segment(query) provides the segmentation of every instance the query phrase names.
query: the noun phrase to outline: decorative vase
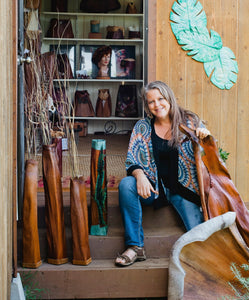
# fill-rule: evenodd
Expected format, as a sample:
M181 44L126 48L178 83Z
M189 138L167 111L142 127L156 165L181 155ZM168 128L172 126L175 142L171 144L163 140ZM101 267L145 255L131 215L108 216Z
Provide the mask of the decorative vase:
M100 27L100 21L98 20L92 20L90 21L91 33L99 33Z
M100 21L98 20L91 20L90 23L90 31L88 35L89 38L96 39L101 39L102 37L102 33L98 32L100 31Z
M67 262L68 260L66 252L66 239L65 235L64 214L63 206L62 187L60 172L58 164L58 159L57 152L55 143L50 145L43 145L42 158L42 163L43 177L45 197L45 219L47 231L48 255L47 263L55 264L59 265Z
M91 158L91 173L90 177L91 195L91 220L90 235L106 235L108 227L107 226L107 192L106 159L106 141L101 139L92 139Z
M88 210L87 205L86 190L83 177L81 177L70 179L70 197L71 219L72 232L73 250L73 258L72 263L78 265L88 265L92 261L90 253L88 231L89 227L88 226Z
M38 162L30 159L26 161L25 170L24 190L23 209L23 260L22 264L24 268L38 268L42 263L40 255L40 249L38 228L37 219L37 189L38 167Z

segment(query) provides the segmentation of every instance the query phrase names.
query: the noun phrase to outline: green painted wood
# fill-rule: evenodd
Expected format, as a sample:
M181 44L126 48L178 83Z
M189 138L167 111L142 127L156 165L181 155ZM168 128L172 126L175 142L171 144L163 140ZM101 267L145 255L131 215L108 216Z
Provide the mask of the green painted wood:
M106 164L106 141L102 139L92 139L91 163L91 185L92 197L91 195L92 201L92 222L90 229L90 235L107 235L108 228L107 223L107 199ZM95 219L98 218L98 223L96 224L97 220ZM96 207L98 212L96 212Z
M206 27L201 33L197 31L181 31L178 35L178 43L181 45L183 50L189 51L188 54L190 56L195 60L201 62L211 62L217 60L219 57L220 49L223 47L221 38L218 33L212 30L210 31L211 35L209 33Z
M217 59L211 62L205 62L204 64L204 68L206 73L208 77L211 75L211 82L219 88L222 89L230 89L236 81L237 80L238 66L233 53L230 49L226 47L222 47L222 49L220 49L219 55Z
M217 32L210 30L210 34L206 27L207 23L206 15L201 4L195 0L178 0L173 3L171 13L170 11L171 28L176 38L179 45L181 45L183 50L188 51L188 55L192 57L196 61L204 63L204 69L208 77L210 77L211 82L220 89L230 89L237 80L238 66L237 62L236 62L234 53L228 48L223 46L222 40L220 36Z

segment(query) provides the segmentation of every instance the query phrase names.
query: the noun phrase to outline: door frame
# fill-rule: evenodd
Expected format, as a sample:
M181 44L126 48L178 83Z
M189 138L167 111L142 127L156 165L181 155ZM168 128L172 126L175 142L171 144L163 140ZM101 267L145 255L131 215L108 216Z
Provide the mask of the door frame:
M18 3L23 1L12 0L12 46L13 44L12 53L12 79L13 95L12 99L13 105L13 115L12 113L13 121L13 134L12 138L13 150L12 157L13 155L12 180L12 275L15 279L17 276L17 224L18 212L17 208L18 202L18 194L17 192L18 188L17 184L18 180L18 171L17 166L18 162L17 151L17 130L18 108L18 62L17 64L18 52Z
M23 34L22 30L23 18L23 1L12 0L12 29L13 51L12 58L13 56L13 72L12 76L13 90L13 193L12 191L13 200L12 206L13 214L13 277L17 277L17 223L18 215L21 216L20 212L22 208L23 192L24 165L25 161L24 154L24 126L23 99L20 95L24 93L20 87L23 83L19 83L23 81L22 72L18 72L23 66L17 64L17 59L18 55L22 56L23 50ZM147 78L148 82L156 80L156 17L157 1L155 0L148 1L147 34L147 43L148 47L147 52ZM155 45L152 47L149 45Z

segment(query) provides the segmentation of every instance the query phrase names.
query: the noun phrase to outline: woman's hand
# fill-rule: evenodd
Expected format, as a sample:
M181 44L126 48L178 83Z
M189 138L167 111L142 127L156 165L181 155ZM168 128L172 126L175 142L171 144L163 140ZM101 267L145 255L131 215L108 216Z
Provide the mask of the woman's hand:
M137 189L138 195L144 198L145 199L149 198L151 196L151 192L157 194L159 193L155 190L154 189L150 182L144 173L143 170L139 169L135 169L132 173L132 175L136 178L137 184Z
M210 135L210 131L208 129L204 128L197 127L199 128L196 129L196 133L197 137L200 137L198 138L203 139L209 135Z

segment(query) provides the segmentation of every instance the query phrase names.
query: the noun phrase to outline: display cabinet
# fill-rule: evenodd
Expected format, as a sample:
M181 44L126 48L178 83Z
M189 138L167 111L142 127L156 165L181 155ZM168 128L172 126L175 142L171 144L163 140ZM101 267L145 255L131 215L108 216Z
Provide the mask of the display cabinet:
M120 0L120 8L106 13L93 13L85 12L80 9L81 0L68 1L67 7L67 11L53 12L51 6L51 1L43 0L40 13L40 21L42 29L42 53L56 49L60 52L67 53L73 73L73 78L59 79L54 79L54 85L61 83L66 87L72 103L73 103L76 90L87 90L89 94L93 107L95 110L99 89L108 89L110 93L112 106L112 114L108 117L85 117L77 116L77 121L87 120L88 124L88 133L93 133L97 131L107 131L112 130L116 132L121 132L131 130L135 122L144 116L143 104L139 95L142 87L146 82L147 72L146 68L147 54L147 21L146 16L147 4L147 0L140 0L132 1L136 8L136 13L126 13L127 6L130 1ZM121 85L135 85L137 92L137 99L138 111L136 116L116 116L115 114L118 91ZM92 61L92 55L100 46L110 46L112 50L108 77L98 78L96 65ZM65 20L70 20L73 31L73 37L62 38L48 37L47 33L52 19ZM110 29L122 28L123 37L115 37L110 35ZM133 61L131 67L128 68L125 60Z

